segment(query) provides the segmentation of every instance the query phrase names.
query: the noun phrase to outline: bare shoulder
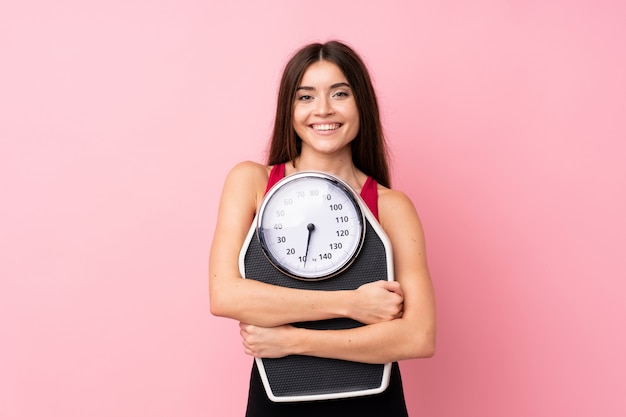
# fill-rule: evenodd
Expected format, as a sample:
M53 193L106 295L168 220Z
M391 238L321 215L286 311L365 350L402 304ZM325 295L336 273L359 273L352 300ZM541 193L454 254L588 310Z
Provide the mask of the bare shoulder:
M423 232L420 220L418 214L412 201L404 192L397 190L379 186L378 191L379 198L378 204L380 223L387 232L401 231L406 232L410 231L421 236Z
M261 199L265 191L266 186L271 168L265 165L250 161L244 161L235 165L227 175L223 191L223 197L227 197L230 194L234 194L241 198L248 198L254 200L254 206Z
M381 215L388 216L396 215L406 210L416 213L414 205L410 198L403 192L395 189L391 189L380 185L378 187L378 197L379 195L378 204Z
M267 181L271 167L252 161L243 161L235 165L228 174L228 180L233 180L237 181L239 180L256 182L257 180L267 182Z

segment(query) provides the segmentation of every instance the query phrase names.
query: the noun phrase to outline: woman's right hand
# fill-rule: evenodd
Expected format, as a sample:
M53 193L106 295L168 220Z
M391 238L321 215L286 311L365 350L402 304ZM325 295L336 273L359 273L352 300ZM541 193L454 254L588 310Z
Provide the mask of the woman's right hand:
M404 296L399 283L394 281L388 281L381 280L365 284L354 290L350 310L349 317L364 324L372 324L391 320L402 317Z

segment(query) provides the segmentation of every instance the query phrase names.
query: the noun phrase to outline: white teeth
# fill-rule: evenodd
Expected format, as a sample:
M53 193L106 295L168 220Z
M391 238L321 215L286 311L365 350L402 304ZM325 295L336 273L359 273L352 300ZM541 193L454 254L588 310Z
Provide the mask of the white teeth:
M335 124L319 124L313 125L313 128L318 131L325 131L334 130L338 129L341 125L337 123L333 123Z

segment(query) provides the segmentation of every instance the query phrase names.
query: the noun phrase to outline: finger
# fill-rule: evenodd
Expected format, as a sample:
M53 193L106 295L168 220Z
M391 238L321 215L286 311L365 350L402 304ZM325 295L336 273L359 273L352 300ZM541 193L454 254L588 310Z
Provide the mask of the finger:
M400 284L396 281L382 281L383 283L383 288L387 289L388 291L396 293L400 295L403 295L402 290Z
M254 356L254 355L253 351L249 348L250 347L244 346L244 352L245 354L250 356Z

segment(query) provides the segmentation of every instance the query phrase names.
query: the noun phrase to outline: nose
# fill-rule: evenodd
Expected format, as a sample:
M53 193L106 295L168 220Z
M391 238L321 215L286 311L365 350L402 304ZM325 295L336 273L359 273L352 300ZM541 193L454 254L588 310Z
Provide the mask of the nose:
M318 100L317 103L316 109L316 114L320 116L327 116L333 114L334 112L330 98L322 95Z

